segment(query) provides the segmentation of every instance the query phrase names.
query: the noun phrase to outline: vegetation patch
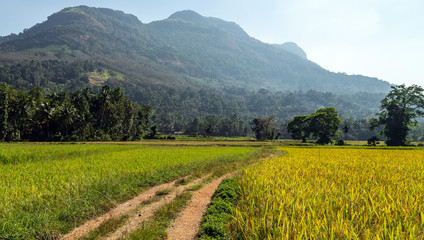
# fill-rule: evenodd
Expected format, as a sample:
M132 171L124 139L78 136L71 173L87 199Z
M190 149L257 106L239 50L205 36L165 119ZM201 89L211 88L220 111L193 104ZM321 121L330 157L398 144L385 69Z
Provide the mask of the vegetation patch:
M166 239L166 230L170 225L171 221L177 217L180 212L184 209L184 207L190 199L193 193L186 191L177 196L173 201L165 205L156 212L153 218L152 218L146 222L138 229L124 239L144 239L159 240Z
M100 239L110 233L116 230L116 229L124 224L128 218L128 216L127 215L117 218L112 218L107 221L106 221L99 226L99 227L92 231L87 235L82 238L82 240L93 240Z
M161 197L169 194L172 190L173 189L168 188L166 189L162 189L164 190L157 191L155 195L159 197Z
M255 154L254 148L228 147L200 147L124 145L102 144L97 145L81 144L0 144L0 152L2 160L0 166L0 239L49 239L58 238L83 222L104 212L119 202L126 200L137 194L145 188L161 183L171 181L195 172L211 170L215 167L238 161L244 161Z
M231 216L233 212L234 207L238 199L240 190L236 178L228 178L223 180L221 184L218 187L214 194L204 217L202 221L201 228L199 235L199 239L230 239L230 236L228 232L228 223Z
M247 169L240 180L241 196L233 215L234 219L230 226L232 239L421 239L424 233L423 225L424 187L424 156L420 150L401 150L390 148L334 148L284 148L287 154L283 157L265 160Z
M96 86L100 86L106 82L110 77L109 72L107 71L100 72L96 71L95 72L91 72L88 74L89 78L90 85L91 84Z

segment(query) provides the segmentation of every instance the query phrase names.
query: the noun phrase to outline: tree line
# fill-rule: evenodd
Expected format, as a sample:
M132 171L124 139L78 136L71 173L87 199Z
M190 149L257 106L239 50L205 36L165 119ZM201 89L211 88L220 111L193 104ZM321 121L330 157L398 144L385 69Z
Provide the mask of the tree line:
M291 119L284 119L278 122L276 117L272 115L247 121L240 117L236 113L229 117L211 114L204 117L196 116L191 120L180 125L174 125L172 116L166 121L159 121L168 127L164 128L159 124L152 124L153 108L149 105L145 104L141 106L128 98L120 87L114 89L107 85L101 87L97 92L87 87L81 90L53 92L47 93L40 87L35 87L28 91L24 89L19 90L13 89L7 84L0 84L0 140L7 141L68 141L137 140L143 138L156 138L162 129L166 129L165 134L172 134L178 131L191 136L215 136L234 137L254 135L258 140L271 140L281 138L289 138L300 139L304 142L308 139L316 139L317 143L328 144L335 139L356 140L364 140L371 139L375 142L380 137L384 139L388 145L407 145L411 140L420 141L424 140L424 124L418 122L416 118L424 116L424 102L423 89L418 86L407 87L403 85L392 87L392 91L381 101L380 109L375 118L355 120L351 118L341 120L335 108L322 108L309 115L298 115Z
M380 109L375 118L370 119L368 123L369 131L374 131L380 126L380 132L368 139L368 144L373 144L380 139L376 136L385 137L387 146L404 146L410 144L409 134L411 129L419 124L417 118L424 117L424 88L414 85L407 87L404 85L392 86L392 90L389 93L381 102ZM326 144L331 143L334 138L339 136L339 132L343 132L346 136L351 129L347 122L340 128L341 121L335 108L331 107L318 109L315 113L308 115L302 115L296 116L287 123L287 131L293 139L301 139L303 143L309 138L316 139L317 144ZM251 122L252 130L258 140L273 140L275 137L275 116L267 116L269 117L257 118ZM421 131L421 136L417 135L422 141L424 138ZM339 144L344 144L343 139L339 139Z
M112 87L121 86L127 96L133 101L143 104L150 104L155 110L155 115L151 118L159 127L160 132L170 133L174 131L184 132L190 122L195 118L206 120L211 115L220 118L231 118L234 114L245 122L245 126L249 129L249 121L260 116L275 115L280 121L287 121L294 116L299 115L312 114L316 109L326 106L336 107L342 118L362 119L371 115L378 110L378 102L384 98L384 94L355 93L340 95L332 93L309 90L305 91L277 92L262 89L255 91L246 90L243 85L224 88L212 88L202 85L196 86L186 82L181 82L181 88L175 86L175 81L171 81L169 75L161 75L156 79L149 74L143 75L137 72L137 68L127 64L113 65L97 61L65 61L51 60L35 61L8 62L0 62L0 82L5 82L15 89L41 87L46 91L60 92L61 90L72 91L78 90L83 87L88 86L96 91L100 90L100 84L106 84ZM100 73L107 73L98 80ZM130 72L131 67L136 68Z
M316 139L318 144L327 144L332 142L332 138L337 136L341 121L335 108L331 107L318 109L315 113L308 115L304 115L293 117L295 118L287 123L287 131L293 139L301 139L305 143L307 138L311 138ZM251 128L258 140L272 140L277 139L283 134L276 131L275 116L267 116L269 117L255 118L251 123Z
M0 141L73 141L138 140L145 136L151 136L150 118L154 112L150 105L140 105L131 101L119 87L113 89L107 85L103 86L98 93L88 88L70 92L64 91L45 94L42 88L36 87L28 91L24 89L18 90L11 88L4 82L0 87Z

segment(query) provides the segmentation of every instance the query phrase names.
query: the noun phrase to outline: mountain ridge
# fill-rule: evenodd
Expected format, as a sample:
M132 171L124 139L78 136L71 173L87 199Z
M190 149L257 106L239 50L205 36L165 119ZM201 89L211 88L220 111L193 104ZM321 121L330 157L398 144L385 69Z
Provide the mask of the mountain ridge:
M185 10L174 13L166 19L144 24L135 16L117 10L80 6L67 8L48 17L45 22L38 24L15 37L11 36L0 44L0 51L30 60L37 58L21 52L39 50L42 56L43 49L61 45L62 49L53 49L53 58L71 60L85 59L99 60L111 63L110 59L121 59L126 58L132 63L123 65L135 65L143 61L143 64L153 65L177 79L186 78L195 78L204 84L206 79L213 79L214 86L222 84L226 87L243 86L254 91L263 88L273 91L313 90L340 93L345 91L360 92L387 92L391 84L374 78L362 77L352 77L350 80L348 75L333 73L306 59L306 53L294 43L287 43L277 46L261 42L251 37L238 24L211 17L204 17L191 10ZM366 87L360 87L364 82L368 83Z
M53 14L45 21L19 34L0 38L0 82L5 82L13 87L29 89L40 86L49 91L74 90L86 87L98 89L105 84L115 87L120 86L134 102L151 104L156 111L154 119L161 127L161 131L181 130L194 118L204 118L210 115L218 117L239 117L245 121L266 115L275 115L280 119L287 119L295 115L310 114L320 107L335 106L342 116L349 118L363 118L373 115L378 109L378 103L390 89L390 83L374 78L330 72L308 59L304 51L294 43L275 45L262 42L248 35L238 24L212 17L205 17L191 10L176 12L166 19L143 24L136 16L115 10L80 6L67 8Z

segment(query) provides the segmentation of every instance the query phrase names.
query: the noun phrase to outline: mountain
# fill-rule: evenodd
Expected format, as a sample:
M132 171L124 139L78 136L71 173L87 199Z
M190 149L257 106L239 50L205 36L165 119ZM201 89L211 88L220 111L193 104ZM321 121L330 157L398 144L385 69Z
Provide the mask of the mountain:
M163 121L185 121L190 118L212 114L223 116L238 114L246 119L263 114L273 114L286 118L299 113L311 113L318 107L338 104L341 112L347 116L364 117L376 111L379 100L390 88L390 83L374 78L331 72L308 60L304 51L294 43L276 45L264 43L250 36L238 24L211 17L205 17L193 11L187 10L174 13L169 18L145 24L132 15L116 10L79 6L65 9L48 17L45 22L37 24L17 35L11 35L0 38L0 80L18 88L40 86L56 91L63 89L76 89L86 86L97 88L104 84L123 87L125 91L132 99L141 103L150 103L157 109L156 116ZM360 99L370 99L366 104Z
M287 42L283 44L274 44L274 46L279 47L298 56L304 59L307 59L307 55L306 52L295 43L293 42Z
M333 73L306 59L306 53L294 43L286 43L278 46L264 43L252 38L237 24L210 17L204 17L193 11L188 10L174 13L167 19L146 24L141 23L135 16L114 10L79 6L65 9L48 17L48 20L29 29L17 36L9 36L0 42L1 61L20 60L39 60L53 59L63 61L95 60L111 64L130 72L142 81L145 75L151 76L150 80L168 85L172 83L183 86L222 88L227 87L240 87L255 91L262 88L274 91L313 90L338 93L355 92L387 92L390 87L389 83L373 78Z

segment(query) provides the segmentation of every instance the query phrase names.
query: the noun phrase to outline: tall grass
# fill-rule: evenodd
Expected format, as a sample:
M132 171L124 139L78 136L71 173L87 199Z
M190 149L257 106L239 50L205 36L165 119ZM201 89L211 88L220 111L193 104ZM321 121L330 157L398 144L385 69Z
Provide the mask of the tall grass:
M136 194L146 187L162 182L172 180L195 171L244 158L252 154L254 148L226 147L194 147L148 146L132 145L128 146L108 145L41 145L23 144L15 146L1 143L0 148L2 160L0 164L0 238L25 239L47 239L56 238L80 224L86 219L97 215L119 202Z
M231 226L234 239L240 239L420 239L424 238L424 155L422 151L362 149L286 148L286 156L264 161L248 169L241 179L241 199L234 214L235 220Z
M103 145L93 145L71 144L49 144L41 143L37 144L21 143L9 143L7 144L0 144L0 164L12 164L28 162L32 162L50 160L57 160L70 158L77 157L81 157L103 152L108 151L117 151L129 149L118 145L111 145L107 146L107 148Z

